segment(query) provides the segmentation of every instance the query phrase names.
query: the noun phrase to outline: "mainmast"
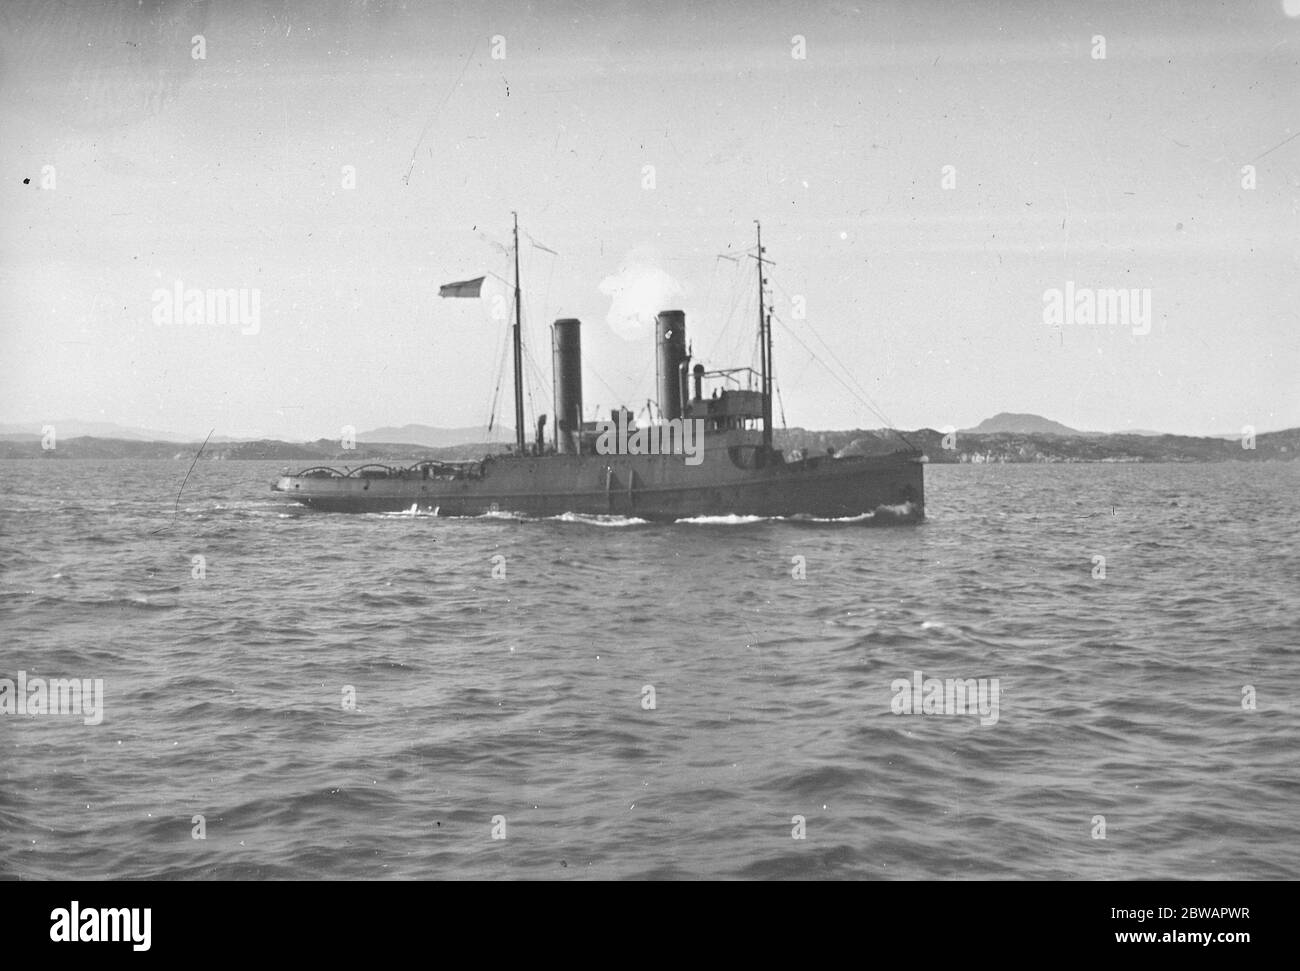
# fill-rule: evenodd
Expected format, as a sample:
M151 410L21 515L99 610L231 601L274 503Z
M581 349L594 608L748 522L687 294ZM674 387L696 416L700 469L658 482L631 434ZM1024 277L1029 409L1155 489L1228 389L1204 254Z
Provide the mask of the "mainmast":
M756 219L757 242L759 329L760 344L763 421L763 444L766 449L772 448L772 361L771 320L766 308L764 287L766 283L763 274L763 255L764 251L761 240L761 223Z
M513 237L514 241L515 289L514 287L515 319L513 331L516 444L516 453L521 456L525 453L525 439L522 376L521 311L518 226L517 212L511 212L514 219Z

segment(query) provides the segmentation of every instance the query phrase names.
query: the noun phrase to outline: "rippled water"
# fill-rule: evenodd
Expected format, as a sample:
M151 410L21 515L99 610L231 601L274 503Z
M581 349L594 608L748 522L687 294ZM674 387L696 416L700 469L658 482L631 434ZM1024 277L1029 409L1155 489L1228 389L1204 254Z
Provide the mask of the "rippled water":
M1299 683L1300 463L1175 466L930 466L927 523L886 529L763 521L676 524L329 515L285 505L268 491L280 463L199 463L167 527L186 463L52 461L3 463L0 676L103 678L105 715L97 726L76 715L0 715L0 875L23 878L473 878L477 877L1300 878ZM922 676L1000 679L996 723L972 714L894 714L892 682Z

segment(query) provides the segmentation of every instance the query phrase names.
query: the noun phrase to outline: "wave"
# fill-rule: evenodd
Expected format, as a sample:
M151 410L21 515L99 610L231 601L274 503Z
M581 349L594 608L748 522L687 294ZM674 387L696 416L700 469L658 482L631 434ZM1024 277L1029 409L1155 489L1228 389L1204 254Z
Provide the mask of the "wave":
M779 519L784 517L767 517L751 515L742 515L731 514L727 515L700 516L680 518L674 521L678 524L703 525L747 525Z
M874 521L889 522L914 519L917 514L916 506L910 502L899 504L877 506L874 510L857 515L842 517L819 517L800 515L788 517L788 521L795 522L824 523L865 523Z
M647 525L650 521L636 517L630 517L618 515L596 514L583 514L567 512L556 516L548 517L546 521L572 523L609 527L620 527L640 525Z
M391 519L413 519L438 518L439 506L420 508L418 504L413 504L410 508L405 510L370 513L366 515L374 518Z
M912 502L896 505L882 505L871 511L845 517L821 517L804 514L790 516L722 515L687 517L675 520L676 523L699 525L748 525L761 522L783 522L803 524L844 524L906 521L916 518L916 507Z

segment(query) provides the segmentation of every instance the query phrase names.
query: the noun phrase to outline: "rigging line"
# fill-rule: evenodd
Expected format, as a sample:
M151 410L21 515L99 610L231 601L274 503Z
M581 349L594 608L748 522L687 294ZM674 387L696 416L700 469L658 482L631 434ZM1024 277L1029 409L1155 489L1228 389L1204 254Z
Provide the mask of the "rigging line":
M823 361L816 354L793 330L784 320L774 315L775 319L780 323L787 334L792 337L820 364L826 369L827 373L835 379L874 414L885 423L887 430L893 431L911 448L917 448L903 432L895 427L893 421L877 408L861 396Z
M640 371L632 384L632 394L639 394L644 386L647 374L651 366L655 366L656 372L655 393L657 394L658 353L657 346L658 331L657 317L652 316L650 320L650 333L652 348L652 355L642 356L642 363ZM641 317L628 318L640 325ZM623 372L626 376L630 372Z
M1287 138L1258 156L1254 159L1252 159L1250 164L1258 161L1269 154L1298 137L1300 137L1300 131L1291 135Z
M542 317L543 321L550 318L549 307L549 302L557 261L552 259L550 272L547 282L544 294L543 305L543 312Z
M525 427L522 432L525 445L529 440L527 430L529 409L536 415L532 394L532 388L528 379L526 367L530 360L530 351L531 341L524 338L529 334L524 322L527 317L524 313L522 300L520 299L516 317L519 327L519 342L520 356L518 364L520 371L520 385L526 404L521 403L520 419ZM512 297L511 309L515 310L514 299L522 298L522 289ZM516 433L517 439L520 432L517 428Z
M779 409L781 417L781 425L783 431L788 431L788 427L784 410L783 401L779 384L776 379L775 374L775 370L773 369L772 383L776 394Z
M865 396L866 392L857 380L856 376L841 362L835 352L810 323L805 319L802 325L818 340L829 357L844 370L845 375L858 386L860 390ZM794 298L779 281L773 281L777 287L789 302L793 303Z
M527 230L523 230L524 235L528 238L530 242L535 248L543 251L557 257L559 256L558 252L542 244L533 237Z
M526 308L526 299L520 309L521 343L521 349L524 363L532 363L531 348L534 342L532 338L536 336L533 332L532 315Z
M474 49L478 42L475 37L467 51L464 63L459 75L441 102L429 117L421 133L413 150L407 172L403 179L404 184L409 186L409 182L420 146L437 116L445 106L463 79L468 68Z
M525 395L532 413L534 426L539 413L533 394L534 387L552 394L553 390L545 379L538 364L532 355L529 343L523 343L522 348L525 365L530 368L534 379L532 383L525 381ZM529 319L527 314L524 319Z
M488 426L489 432L495 428L495 418L500 406L501 398L501 387L506 371L506 363L511 337L511 327L507 325L501 329L501 347L497 366L496 383L490 403L491 411ZM510 284L510 302L507 306L505 319L512 317L514 293L513 288ZM489 274L509 284L504 278L488 270Z
M703 318L706 322L709 318L709 314L717 272L718 261L722 258L719 256L714 262L711 272L709 283L706 292L706 300L703 312Z
M889 419L863 399L856 390L834 371L779 317L774 318L780 323L787 334L792 337L819 363L826 369L828 374L834 378L855 398L879 418L889 424Z
M529 340L522 342L525 363L531 367L536 387L540 390L553 394L550 383L546 380L538 363L531 353L530 346L534 343L543 347L543 342L539 339L535 341L531 339L538 337L532 322L532 316L525 305L522 313L524 324L521 334L528 334ZM543 321L547 317L546 308L549 303L550 289L550 279L543 297ZM526 390L530 406L534 405L533 388L529 386ZM556 255L553 251L541 246L529 236L535 247ZM532 274L532 262L534 258L531 254L528 260L528 275ZM554 275L555 261L551 260L551 280ZM538 414L534 406L534 416Z
M870 402L875 413L891 427L894 423L875 402L856 376L838 357L831 347L809 321L805 320L803 324L807 329L820 343L832 361L840 367L843 372L858 389L861 395ZM793 296L777 281L776 286L789 301L793 303Z
M495 382L492 392L486 403L488 410L486 429L490 442L492 434L496 429L495 419L499 408L501 386L505 373L505 363L510 337L510 328L506 327L501 329L501 347L497 360ZM479 230L478 236L505 256L509 256L508 250ZM511 288L509 292L513 293L513 285L506 277L491 270L485 270L484 276L493 278Z
M511 339L511 325L501 327L501 346L497 366L496 383L490 403L491 411L488 427L489 432L496 428L495 417L499 412L501 404L501 387L507 372L507 363ZM509 321L513 316L514 285L506 277L489 270L485 273L502 282L508 289L509 299L504 317L492 319Z
M861 399L868 403L874 413L882 419L888 428L896 428L896 423L871 396L857 378L842 361L834 359L844 373L858 389ZM826 342L810 326L809 330L826 346Z
M748 301L750 294L748 288L741 289L737 286L736 278L739 274L739 265L737 265L733 275L731 286L731 305L725 318L717 339L715 347L720 360L731 360L739 357L740 353L729 353L723 342L726 335L735 319L738 306L741 300Z
M490 404L490 413L487 427L489 432L493 431L496 413L500 402L500 391L505 372L505 364L510 335L509 328L503 328L500 354L498 360L496 382Z
M531 371L533 382L529 384L526 390L530 406L535 405L532 393L534 386L541 392L554 392L545 380L538 365L529 352L525 351L525 362ZM534 417L538 414L534 406Z
M886 414L884 410L870 395L846 365L835 356L827 344L813 328L809 325L808 330L815 335L826 349L834 361L857 389L861 399L867 402L875 414L879 417L890 427L895 426L892 418Z
M549 303L557 261L553 258L550 262L551 268L543 295L541 321L549 320ZM554 251L539 244L525 231L523 231L537 249L541 249L553 256L559 256ZM531 276L533 272L532 262L535 257L530 253L528 260L528 271L526 275ZM526 324L531 327L531 315L525 306L523 316ZM540 377L540 370L534 361L534 367ZM539 383L544 387L549 385L544 380ZM530 330L529 334L533 337L538 336ZM540 341L535 342L540 345L544 342Z
M706 292L706 302L703 314L704 320L710 320L709 314L715 289L717 288L718 265L720 261L725 260L735 263L735 258L725 254L717 254L712 267L708 289Z
M749 280L740 281L741 271L739 265L733 273L733 281L732 300L727 325L729 330L738 318L746 320L750 319L752 293L748 284ZM733 340L733 344L727 355L728 359L739 358L744 351L743 336L739 341ZM747 325L742 328L746 333L750 332Z
M500 386L500 369L498 365L497 374L492 392L488 399L487 403L489 411L486 422L485 427L490 436L495 426L495 418L497 402Z
M615 401L619 400L617 394L603 377L601 373L588 365L584 364L585 373L593 375L606 389L610 393L611 400ZM599 416L599 406L597 403L597 416Z
M175 524L178 513L181 494L198 460L216 429L212 428L208 433L193 460L178 490L175 501L172 521L168 525L152 531L149 535L153 535L172 528Z
M530 423L526 417L525 420L526 429L525 438L525 444L531 441L533 437L531 433L536 424L535 420L539 415L530 387L526 387L525 392L528 408L534 420Z

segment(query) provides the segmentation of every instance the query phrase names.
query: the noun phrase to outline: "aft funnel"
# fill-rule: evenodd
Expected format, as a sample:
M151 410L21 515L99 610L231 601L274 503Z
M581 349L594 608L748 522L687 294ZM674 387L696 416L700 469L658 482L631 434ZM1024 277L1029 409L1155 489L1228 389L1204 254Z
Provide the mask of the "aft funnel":
M679 310L667 310L659 313L656 318L656 338L658 369L658 402L662 417L667 420L678 419L682 414L680 367L687 359L684 312Z

